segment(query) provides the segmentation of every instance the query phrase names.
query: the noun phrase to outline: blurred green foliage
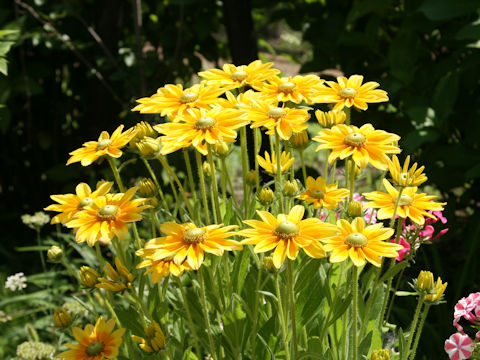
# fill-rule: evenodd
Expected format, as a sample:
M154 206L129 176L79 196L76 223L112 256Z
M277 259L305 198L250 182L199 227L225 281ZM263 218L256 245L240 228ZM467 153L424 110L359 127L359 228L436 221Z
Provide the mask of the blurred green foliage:
M0 179L2 240L0 250L5 257L0 270L11 273L26 269L16 259L12 244L26 245L34 242L32 232L21 225L20 214L39 210L49 203L49 194L71 192L78 181L94 182L92 170L78 167L64 170L68 152L77 148L85 141L96 138L101 130L111 131L121 122L129 126L147 117L129 113L135 99L152 93L165 83L178 82L188 83L194 74L205 66L216 66L220 60L229 58L228 44L224 29L222 3L207 0L117 1L74 0L55 2L43 0L18 0L0 5L0 142L2 164ZM290 1L252 0L254 23L262 58L283 57L298 62L302 72L322 72L322 77L330 79L334 73L363 74L366 80L381 82L381 88L388 91L391 102L379 106L380 112L364 112L353 115L358 123L370 122L379 128L402 135L401 145L405 152L425 166L430 181L448 203L446 213L451 231L427 252L418 265L428 267L448 281L447 299L451 303L479 288L478 238L480 234L479 190L480 186L480 49L480 6L478 0L296 0ZM437 354L444 340L453 330L442 316L446 309L435 310L424 336L425 344L422 348L425 354Z

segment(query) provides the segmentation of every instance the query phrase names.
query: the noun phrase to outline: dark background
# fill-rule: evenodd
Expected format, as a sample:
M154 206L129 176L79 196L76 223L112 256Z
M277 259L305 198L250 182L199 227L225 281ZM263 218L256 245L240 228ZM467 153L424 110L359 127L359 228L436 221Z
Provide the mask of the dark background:
M479 270L477 261L480 226L479 201L480 155L478 150L480 141L480 10L477 0L413 0L401 1L379 0L352 1L338 0L255 1L163 0L102 1L76 0L68 1L19 0L0 4L0 28L19 31L0 37L0 62L8 59L8 76L0 75L0 198L1 254L0 271L9 274L19 271L31 273L41 270L36 253L26 270L28 255L22 254L22 263L13 247L33 244L35 233L20 222L20 215L40 210L50 203L49 194L71 193L78 182L84 181L94 185L106 165L84 168L77 164L65 167L69 152L81 146L84 141L95 140L101 130L113 131L120 123L130 126L149 117L130 112L137 98L150 95L166 83L189 83L198 71L226 61L241 65L256 59L273 60L301 73L314 72L329 80L332 73L363 74L366 80L378 81L389 94L389 105L372 106L375 110L353 114L359 123L372 122L376 127L402 135L401 147L417 161L425 165L431 191L437 191L448 204L445 211L451 231L432 246L422 248L416 263L408 270L406 278L416 277L420 269L429 269L449 283L446 294L447 305L435 307L431 310L420 348L427 359L437 358L445 340L454 330L451 324L454 304L461 297L478 290ZM397 322L406 327L414 304L405 298L404 309L394 314ZM47 233L54 229L47 226L43 231Z

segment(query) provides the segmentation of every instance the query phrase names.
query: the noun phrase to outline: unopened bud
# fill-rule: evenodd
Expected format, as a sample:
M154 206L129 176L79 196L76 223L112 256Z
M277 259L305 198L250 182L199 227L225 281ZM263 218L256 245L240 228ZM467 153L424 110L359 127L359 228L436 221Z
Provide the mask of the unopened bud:
M415 288L416 290L421 292L430 293L434 288L435 284L433 275L434 274L429 271L421 271L415 283Z
M334 111L334 110L327 112L322 112L321 110L317 110L316 112L315 110L315 115L320 125L324 127L329 128L335 125L342 124L346 121L346 116L345 112L341 111Z
M267 271L271 273L275 273L277 270L275 266L273 261L273 257L271 256L267 256L265 257L264 258L264 267Z
M88 288L94 288L98 281L99 274L93 269L87 266L81 266L79 273L81 284Z
M292 134L292 135L289 140L291 145L295 148L302 148L306 146L309 142L308 132L306 130L300 131L302 132Z
M154 130L150 124L144 121L137 123L134 127L135 131L136 131L135 135L130 142L130 146L134 149L136 149L136 144L140 141L145 137L155 138L157 136L157 132Z
M217 141L213 147L215 152L220 156L224 156L228 154L229 150L228 144L222 141Z
M161 146L160 145L160 137L155 139L147 136L142 139L136 143L136 146L138 150L143 155L149 157L153 157L157 155L160 151Z
M58 308L54 310L53 319L55 324L59 327L65 328L69 326L70 325L72 321L72 317L71 316L66 309L62 308Z
M273 202L274 198L274 194L272 190L268 188L263 188L260 192L259 196L259 200L262 205L267 206L271 204Z
M212 174L210 163L209 163L205 161L203 163L203 171L206 176L210 177Z
M159 199L158 201L157 197L151 197L146 200L145 204L149 205L153 208L157 208L159 204Z
M298 185L295 179L292 181L287 181L284 186L283 192L285 196L293 197L297 195L298 191Z
M351 201L348 205L347 210L347 214L352 217L359 217L363 216L362 204L358 201Z
M381 350L374 350L372 353L371 360L390 360L390 354L388 349L383 349Z
M246 180L247 184L251 185L255 185L256 183L257 175L255 170L250 170L247 175L246 178Z
M142 178L144 179L141 179L138 185L138 190L141 196L147 198L152 197L156 194L157 190L154 183L151 179L147 178Z
M49 261L53 263L58 263L61 261L63 254L63 250L59 247L54 245L50 247L50 248L47 252L47 256Z

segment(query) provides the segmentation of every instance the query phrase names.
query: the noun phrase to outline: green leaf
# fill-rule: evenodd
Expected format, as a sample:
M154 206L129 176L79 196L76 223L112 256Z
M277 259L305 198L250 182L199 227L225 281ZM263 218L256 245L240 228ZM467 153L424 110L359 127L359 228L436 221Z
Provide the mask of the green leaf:
M9 52L10 48L16 43L13 41L0 41L0 56L3 56L5 55Z
M394 294L396 294L396 296L415 296L419 294L415 292L402 291L398 291Z
M144 334L144 330L142 325L140 324L137 310L131 306L126 309L120 306L115 306L114 308L122 327L126 327L134 334L139 336Z
M425 14L425 16L431 20L438 21L450 19L464 15L471 14L477 11L479 5L478 0L456 0L453 4L451 0L425 0L418 10Z
M409 350L407 349L406 348L406 342L404 334L402 329L401 327L398 334L399 352L399 359L403 359L405 356L405 352Z
M389 279L392 278L399 272L403 269L410 266L410 264L406 261L402 261L400 262L399 262L383 274L380 279L380 283L384 282Z
M239 294L241 294L242 289L247 276L248 269L250 261L249 256L249 251L243 251L236 254L235 257L234 267L232 272L233 276L233 284L235 291ZM227 254L223 256L228 256Z
M434 91L433 96L432 103L435 110L436 116L436 123L441 124L453 113L455 104L459 90L459 86L460 76L458 71L454 71L446 74L442 78L438 83Z
M21 32L18 30L0 30L0 37L2 37L10 35L17 35Z
M26 246L24 247L17 247L16 246L15 251L20 252L40 251L46 251L51 247L49 246Z
M7 60L5 58L1 58L0 56L0 72L6 76L8 75L8 73Z
M371 345L372 341L372 337L373 331L370 331L362 340L358 348L358 354L360 359L361 359L365 356L366 357L369 352Z

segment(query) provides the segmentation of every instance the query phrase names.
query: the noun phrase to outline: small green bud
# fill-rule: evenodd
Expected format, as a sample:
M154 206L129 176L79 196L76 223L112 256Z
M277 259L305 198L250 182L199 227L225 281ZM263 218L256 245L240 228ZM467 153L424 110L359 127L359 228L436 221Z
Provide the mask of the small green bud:
M68 327L71 323L72 322L72 318L71 316L66 309L62 308L59 308L54 310L53 319L55 324L59 327L64 328Z
M363 216L362 205L360 202L356 201L351 201L348 205L347 210L347 214L352 217L359 217Z
M374 350L372 353L371 360L390 360L390 353L388 349L383 349L381 350Z
M434 274L429 271L421 271L418 277L415 282L415 289L420 292L429 293L434 289L435 284L433 275Z
M264 257L264 267L267 271L271 273L275 273L277 270L273 262L273 257L271 256L268 256Z
M284 186L283 192L285 196L292 197L296 196L298 193L298 185L295 179L292 181L287 181Z
M289 140L292 147L297 148L304 148L309 142L308 132L306 130L300 131L302 132L292 134L292 135Z
M81 266L79 273L81 284L88 288L94 288L97 283L98 283L98 279L99 275L98 272L91 268L87 266Z
M267 206L271 204L273 202L274 198L274 194L272 190L268 188L263 188L260 192L259 196L259 200L262 205Z
M257 175L255 170L250 170L247 175L246 178L246 180L247 184L252 185L252 186L256 184Z
M50 247L50 248L47 252L47 257L50 262L55 263L59 263L61 260L63 256L63 250L59 247L54 245Z
M147 178L142 178L138 184L138 190L141 196L144 197L149 198L155 196L157 190L154 183L151 179Z

